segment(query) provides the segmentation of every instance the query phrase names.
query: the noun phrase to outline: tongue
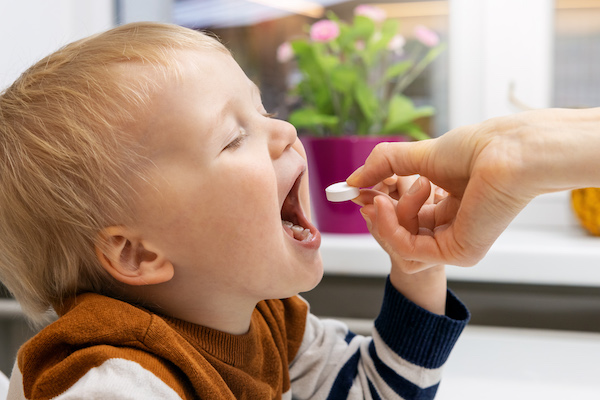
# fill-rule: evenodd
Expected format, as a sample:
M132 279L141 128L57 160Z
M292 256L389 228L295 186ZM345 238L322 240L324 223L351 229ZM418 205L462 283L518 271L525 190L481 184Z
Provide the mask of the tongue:
M299 225L296 225L288 221L282 221L283 228L289 235L297 240L301 241L305 240L309 240L313 237L309 229L306 229Z

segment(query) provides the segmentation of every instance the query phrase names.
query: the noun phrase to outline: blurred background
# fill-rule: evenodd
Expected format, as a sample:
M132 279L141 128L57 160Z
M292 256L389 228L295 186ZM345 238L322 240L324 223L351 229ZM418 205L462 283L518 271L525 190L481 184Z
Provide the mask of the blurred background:
M0 0L0 90L9 85L29 65L68 42L125 23L143 20L162 21L213 32L219 36L251 79L259 85L266 109L285 119L291 107L286 92L298 77L292 66L277 61L277 49L284 41L307 34L307 26L324 17L330 9L342 19L351 20L355 6L369 3L385 10L388 18L398 19L402 36L411 37L415 25L427 25L449 46L404 92L418 104L431 104L437 110L426 126L431 136L439 136L452 128L532 108L600 106L600 0L459 0L439 1L241 0ZM522 393L509 398L558 398L568 392L570 398L588 398L589 393L600 394L600 387L590 377L600 371L593 358L600 353L600 242L581 228L571 209L569 192L542 196L528 206L496 243L486 258L475 268L448 267L449 286L463 299L473 313L472 322L448 364L447 383L441 387L440 398L505 398L506 393ZM305 295L317 315L343 318L358 332L368 332L379 307L390 262L369 235L325 234L322 250L326 274L320 287ZM18 346L33 333L21 316L19 307L5 292L0 307L0 370L9 375ZM548 388L548 395L530 397L527 392L542 387ZM491 386L505 387L493 393L480 394Z

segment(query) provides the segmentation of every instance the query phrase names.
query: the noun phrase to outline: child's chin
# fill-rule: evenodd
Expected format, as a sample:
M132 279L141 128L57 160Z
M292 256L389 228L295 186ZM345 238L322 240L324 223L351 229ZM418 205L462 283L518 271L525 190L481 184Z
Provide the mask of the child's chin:
M313 289L320 283L324 275L323 265L319 255L319 262L315 265L310 267L310 268L314 268L314 270L312 274L312 280L308 282L307 283L303 289L299 291L299 293L311 291Z

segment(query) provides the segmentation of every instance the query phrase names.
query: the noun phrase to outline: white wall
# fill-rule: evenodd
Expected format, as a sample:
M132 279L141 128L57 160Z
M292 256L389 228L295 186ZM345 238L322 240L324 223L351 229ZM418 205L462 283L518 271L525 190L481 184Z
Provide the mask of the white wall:
M0 0L0 91L11 84L26 68L63 45L88 35L108 29L114 26L114 0Z

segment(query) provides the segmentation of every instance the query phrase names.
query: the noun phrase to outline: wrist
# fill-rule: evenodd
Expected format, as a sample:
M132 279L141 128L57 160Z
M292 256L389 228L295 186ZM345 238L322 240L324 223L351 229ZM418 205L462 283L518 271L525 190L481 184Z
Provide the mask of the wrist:
M420 307L433 313L441 315L445 315L445 310L447 290L447 285L446 274L444 265L436 265L416 273L409 274L405 273L397 266L393 262L389 279L394 288L401 293L405 297Z
M521 119L527 127L522 136L523 147L520 156L525 162L522 163L520 172L530 188L536 189L532 196L546 193L583 187L600 186L600 159L597 154L600 149L600 107L590 109L549 109L523 113Z

